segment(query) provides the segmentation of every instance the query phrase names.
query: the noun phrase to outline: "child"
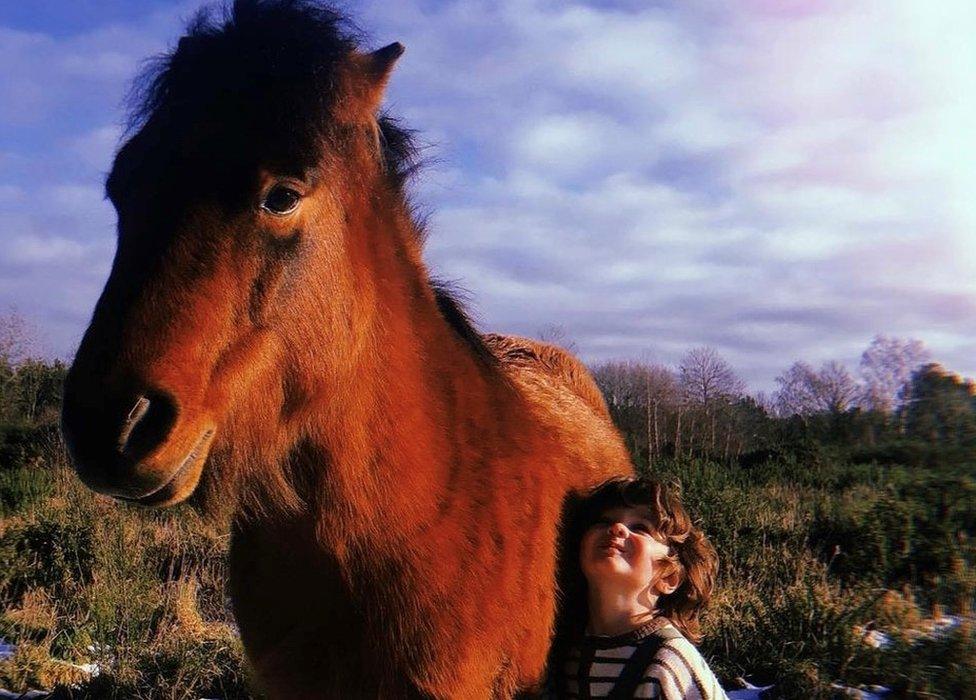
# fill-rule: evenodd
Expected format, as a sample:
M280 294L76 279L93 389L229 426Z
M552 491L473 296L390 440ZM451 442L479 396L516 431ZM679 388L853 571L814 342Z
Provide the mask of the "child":
M693 526L676 493L659 483L643 479L618 479L605 482L580 504L568 540L570 551L579 555L567 558L568 567L575 569L576 592L571 583L553 654L548 689L549 695L561 698L642 698L727 700L724 692L693 643L700 640L699 613L711 595L717 570L717 555L700 530Z

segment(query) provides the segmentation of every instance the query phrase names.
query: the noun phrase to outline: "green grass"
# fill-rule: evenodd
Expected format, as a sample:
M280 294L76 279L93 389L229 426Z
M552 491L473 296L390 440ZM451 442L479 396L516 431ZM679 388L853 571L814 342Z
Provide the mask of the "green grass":
M976 634L968 623L939 641L916 636L927 618L941 610L971 616L976 589L976 481L962 471L956 473L871 465L771 463L753 471L699 461L657 463L654 474L681 482L688 507L712 539L722 559L716 596L706 619L703 650L723 680L744 676L775 685L785 698L831 697L830 685L836 681L849 685L885 685L903 697L976 698ZM894 644L880 651L863 642L864 632L874 626L893 635Z
M21 511L27 510L50 495L53 487L53 482L51 472L45 469L31 468L18 468L6 470L0 470L0 517L7 517Z
M133 698L249 698L242 651L226 601L224 585L227 537L213 531L190 510L149 512L122 506L92 494L65 468L57 463L1 472L0 484L47 484L42 489L17 487L6 492L22 494L0 520L0 636L18 645L14 658L0 663L0 687L21 691L31 688L56 688L62 697ZM97 663L103 672L91 679L71 665Z
M722 560L718 590L706 618L703 651L725 682L744 675L755 681L774 683L784 698L831 697L830 683L887 685L904 697L976 698L976 632L967 623L940 640L918 635L938 610L971 615L976 587L976 486L972 468L932 469L849 463L821 454L811 461L783 460L747 469L699 461L672 461L655 464L654 474L681 482L688 507L715 543ZM17 656L0 664L0 687L16 690L58 687L62 697L151 698L250 698L242 652L226 602L224 583L227 539L186 509L157 512L128 508L89 493L64 466L62 452L54 448L43 461L0 472L0 636L18 645ZM870 627L890 633L893 643L886 649L871 648L862 638ZM69 664L98 663L104 673L91 680Z

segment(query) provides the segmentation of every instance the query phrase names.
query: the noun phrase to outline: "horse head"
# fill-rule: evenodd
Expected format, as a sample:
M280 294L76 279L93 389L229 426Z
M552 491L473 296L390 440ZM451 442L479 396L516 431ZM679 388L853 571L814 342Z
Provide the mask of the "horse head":
M301 436L303 412L324 387L341 387L341 363L362 347L383 267L397 247L376 240L369 218L409 216L396 207L396 192L409 166L407 134L377 112L388 76L403 47L396 43L371 53L361 52L337 14L305 3L238 0L223 25L202 13L174 50L144 77L142 95L128 138L117 153L105 189L118 214L117 249L112 268L66 381L62 425L75 468L89 488L143 505L173 505L196 490L212 452L235 451L251 464L282 458Z

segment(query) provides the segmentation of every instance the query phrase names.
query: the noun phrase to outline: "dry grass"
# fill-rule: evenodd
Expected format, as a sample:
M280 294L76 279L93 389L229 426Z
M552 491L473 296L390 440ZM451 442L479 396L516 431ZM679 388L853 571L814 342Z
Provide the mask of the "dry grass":
M744 676L759 682L774 682L782 697L831 697L831 683L888 685L903 697L976 699L976 634L968 623L933 638L931 621L941 613L971 614L976 586L976 492L967 476L885 469L821 465L815 471L798 464L778 464L748 471L701 461L659 464L657 471L684 482L686 502L714 541L723 560L719 588L705 622L704 652L724 681ZM15 690L58 687L62 697L196 699L250 697L241 648L227 604L224 585L227 538L185 509L153 513L125 507L87 492L54 452L44 467L24 467L0 479L6 510L0 520L0 636L17 644L16 656L0 663L0 686ZM876 630L888 634L892 643L880 650L867 643ZM96 663L103 672L92 679L78 665ZM941 497L951 488L951 502Z
M241 647L227 606L224 585L227 538L211 529L189 510L150 512L124 507L92 494L55 458L50 466L30 469L9 482L20 484L34 478L47 484L45 498L28 498L0 522L0 591L4 612L0 619L0 635L17 645L16 655L0 664L0 687L16 690L59 687L62 695L76 697L153 698L248 697ZM95 663L101 671L95 678L78 666ZM23 493L35 494L39 488L29 485Z

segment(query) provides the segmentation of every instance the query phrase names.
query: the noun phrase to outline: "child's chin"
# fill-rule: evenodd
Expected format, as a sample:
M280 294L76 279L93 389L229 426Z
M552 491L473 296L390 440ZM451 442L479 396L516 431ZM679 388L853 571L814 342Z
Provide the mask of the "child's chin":
M596 561L601 568L615 570L629 570L629 566L626 560L618 551L614 553L606 553L598 557Z
M606 577L607 576L614 577L629 571L629 566L623 558L619 555L608 554L595 556L588 560L588 565L584 567L584 572L587 578L594 576Z

